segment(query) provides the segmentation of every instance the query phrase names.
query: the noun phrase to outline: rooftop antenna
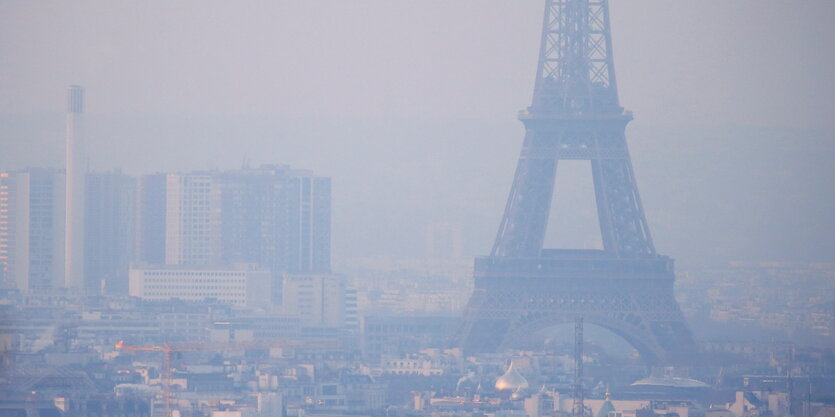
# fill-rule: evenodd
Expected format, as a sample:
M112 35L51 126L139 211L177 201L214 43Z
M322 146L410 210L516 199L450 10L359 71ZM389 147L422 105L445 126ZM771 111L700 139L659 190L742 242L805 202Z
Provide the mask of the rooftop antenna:
M573 388L573 417L585 417L584 395L582 383L583 373L583 318L579 317L575 319L575 343L574 350L575 368Z
M788 382L788 399L789 415L795 416L794 411L796 409L796 405L794 399L794 386L793 373L794 369L795 349L793 342L790 347L789 356L789 364L787 376Z

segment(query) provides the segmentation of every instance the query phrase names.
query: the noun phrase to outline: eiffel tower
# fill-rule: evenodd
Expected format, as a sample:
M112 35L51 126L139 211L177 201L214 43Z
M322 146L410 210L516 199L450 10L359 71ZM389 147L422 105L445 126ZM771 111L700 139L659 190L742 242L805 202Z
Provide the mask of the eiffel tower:
M673 260L656 253L641 203L625 138L625 128L633 116L619 104L612 52L608 0L547 0L532 105L519 115L526 132L513 183L491 255L475 259L475 290L465 310L463 324L455 341L467 354L496 351L537 331L580 318L610 330L630 343L649 365L685 364L696 350L693 339L673 294L674 276ZM603 250L560 250L543 248L555 180L557 164L559 160L589 160L591 165L597 211L603 245Z

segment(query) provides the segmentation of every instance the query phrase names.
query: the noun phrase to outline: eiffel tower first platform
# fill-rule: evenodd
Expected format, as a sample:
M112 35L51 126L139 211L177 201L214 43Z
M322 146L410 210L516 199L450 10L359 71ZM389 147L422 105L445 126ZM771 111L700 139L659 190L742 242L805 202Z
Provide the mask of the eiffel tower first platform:
M607 0L547 0L532 106L520 115L526 132L513 183L492 253L475 261L475 290L465 310L463 324L454 341L468 354L497 351L534 332L582 317L585 321L611 330L633 345L646 362L651 365L684 364L693 359L695 344L673 294L674 272L672 259L656 253L641 203L625 138L625 128L633 116L619 105L613 59ZM545 250L543 246L553 192L557 165L559 160L588 160L591 164L597 210L603 245L603 250Z

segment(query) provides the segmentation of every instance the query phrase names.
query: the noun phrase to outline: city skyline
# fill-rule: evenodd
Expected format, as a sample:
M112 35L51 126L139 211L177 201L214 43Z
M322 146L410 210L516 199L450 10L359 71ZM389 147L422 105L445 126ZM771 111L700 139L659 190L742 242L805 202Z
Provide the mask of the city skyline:
M740 0L725 2L646 0L395 1L230 3L217 0L117 4L95 0L38 3L0 2L0 80L0 417L834 417L835 409L835 141L835 77L835 3L822 1Z

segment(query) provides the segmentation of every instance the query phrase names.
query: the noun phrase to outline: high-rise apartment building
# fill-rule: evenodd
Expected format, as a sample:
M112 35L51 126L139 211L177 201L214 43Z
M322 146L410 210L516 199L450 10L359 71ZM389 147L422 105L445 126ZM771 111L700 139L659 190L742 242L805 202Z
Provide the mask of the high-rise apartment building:
M170 174L166 176L165 219L165 263L169 265L209 265L221 263L221 233L220 185L216 174Z
M14 287L22 291L49 291L65 286L64 260L65 176L63 172L53 169L28 169L24 170L0 173L0 276L4 285Z
M166 186L167 178L166 174L141 175L137 180L136 191L136 203L135 220L136 224L134 246L134 260L140 263L159 265L165 264L166 249L165 245L166 237Z
M85 229L84 224L85 214L84 201L86 194L84 190L86 179L86 158L83 129L84 93L82 87L75 85L69 87L67 99L66 136L65 231L64 259L65 287L77 291L84 289L84 258Z
M314 273L320 273L330 271L330 250L331 186L330 178L315 177L310 172L299 172L291 176L288 197L290 201L289 231L288 236L291 240L289 246L287 263L289 272Z
M258 265L278 278L284 273L326 273L330 271L330 179L316 176L310 172L269 165L259 168L220 172L148 175L140 178L137 187L137 218L136 261L151 264L186 265L230 265L242 262Z
M246 169L226 172L220 175L222 216L222 254L225 262L253 262L276 273L326 273L330 271L330 201L331 187L329 178L318 177L309 171L292 170L285 166L268 165L257 169Z
M86 181L85 216L85 271L84 288L87 293L128 294L128 269L132 259L135 221L135 205L136 181L131 177L117 171L116 172L88 173Z

